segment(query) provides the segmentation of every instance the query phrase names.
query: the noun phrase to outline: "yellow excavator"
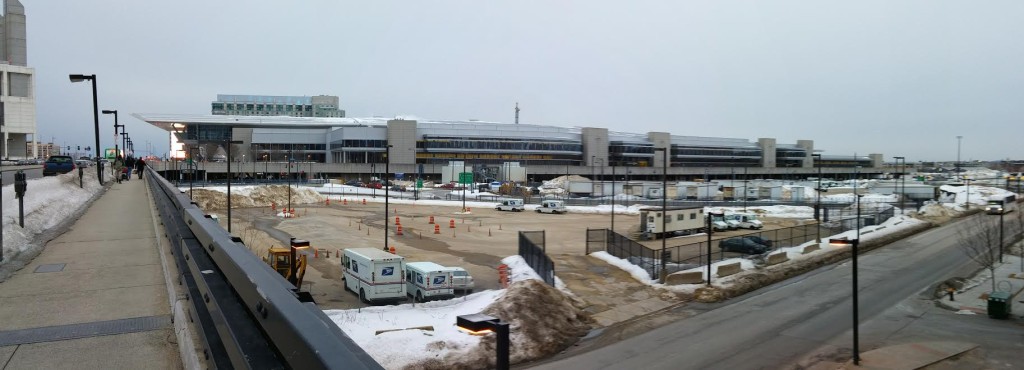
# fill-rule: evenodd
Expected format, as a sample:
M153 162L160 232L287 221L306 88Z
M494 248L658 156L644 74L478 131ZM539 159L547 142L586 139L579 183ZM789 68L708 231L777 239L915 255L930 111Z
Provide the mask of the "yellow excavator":
M276 271L297 289L294 290L298 295L301 302L313 302L312 297L308 292L300 292L307 264L307 256L312 253L309 241L290 238L290 248L278 248L272 247L268 249L267 256L262 259L267 263Z

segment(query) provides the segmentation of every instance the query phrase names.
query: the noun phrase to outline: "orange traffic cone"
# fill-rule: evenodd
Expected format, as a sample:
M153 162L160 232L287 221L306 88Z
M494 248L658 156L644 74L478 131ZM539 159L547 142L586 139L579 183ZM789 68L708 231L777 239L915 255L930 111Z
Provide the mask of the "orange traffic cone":
M438 224L435 224L434 230L434 234L440 234L439 228L440 230L440 228Z
M450 228L454 229L455 227L455 221L454 219L450 219L449 225L449 229Z
M330 203L330 198L327 198L325 202L327 206L328 205L329 207Z
M400 224L400 218L401 217L397 216L395 218L395 224Z
M397 250L396 251L396 246L395 248L392 244L392 246L390 246L389 251L392 254L396 254Z
M396 235L400 236L403 235L403 229L401 225L399 224L398 223L396 231Z
M343 199L343 205L347 205L347 198L345 199Z
M362 200L362 204L364 205L366 204L366 200L364 197Z

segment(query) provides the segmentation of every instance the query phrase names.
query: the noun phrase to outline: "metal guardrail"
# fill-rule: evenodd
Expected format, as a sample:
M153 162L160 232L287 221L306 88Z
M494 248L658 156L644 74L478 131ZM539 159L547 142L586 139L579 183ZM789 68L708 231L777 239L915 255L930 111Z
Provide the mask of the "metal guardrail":
M237 237L232 237L215 221L209 218L181 192L152 169L148 169L147 180L154 190L154 195L180 274L180 282L186 286L194 309L190 313L197 324L210 366L217 368L278 369L382 369L380 365L352 340L312 303L300 302L295 288L245 247Z

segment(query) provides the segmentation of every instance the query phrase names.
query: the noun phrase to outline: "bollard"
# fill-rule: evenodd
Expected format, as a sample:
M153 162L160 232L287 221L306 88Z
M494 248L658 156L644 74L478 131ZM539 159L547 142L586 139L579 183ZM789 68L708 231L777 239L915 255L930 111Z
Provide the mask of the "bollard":
M454 219L450 219L449 226L449 228L454 229L455 227L455 221Z
M440 234L439 228L440 230L440 228L438 224L435 224L434 230L434 234Z
M434 216L430 215L432 216L429 216L429 220L428 224L434 224L435 222L434 220Z

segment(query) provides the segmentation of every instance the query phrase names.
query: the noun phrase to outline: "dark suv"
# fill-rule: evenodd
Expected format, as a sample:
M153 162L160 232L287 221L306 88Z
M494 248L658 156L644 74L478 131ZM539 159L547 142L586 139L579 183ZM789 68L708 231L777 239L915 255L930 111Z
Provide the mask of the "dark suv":
M740 237L738 238L730 238L719 241L719 248L724 251L728 251L749 254L761 254L767 252L769 248L750 239Z
M72 171L76 168L75 163L73 158L69 156L57 155L49 157L44 164L43 172L43 176L54 176L54 175L67 173Z

